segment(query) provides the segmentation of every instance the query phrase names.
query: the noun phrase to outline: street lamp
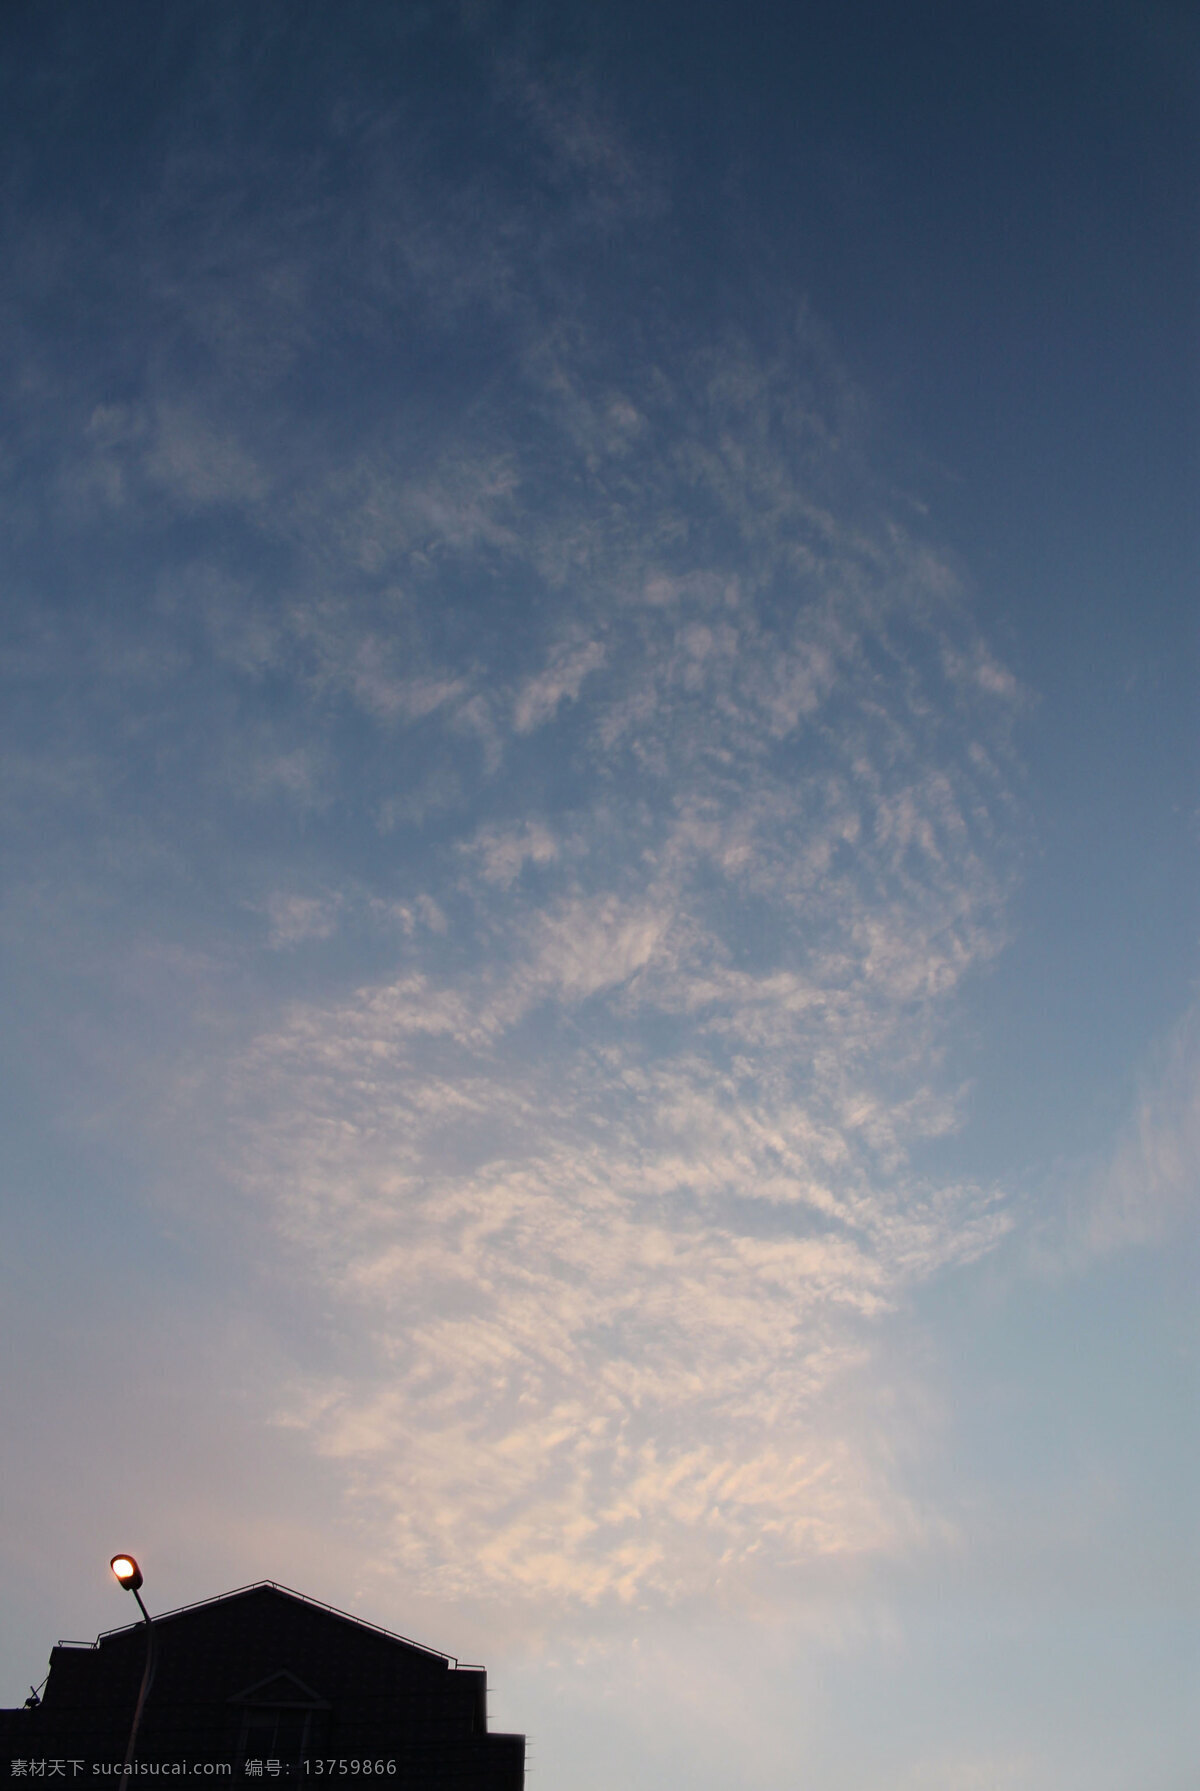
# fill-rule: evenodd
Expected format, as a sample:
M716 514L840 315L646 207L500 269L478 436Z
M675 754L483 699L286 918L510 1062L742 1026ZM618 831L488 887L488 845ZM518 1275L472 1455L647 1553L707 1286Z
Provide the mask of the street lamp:
M150 1615L140 1595L143 1577L137 1561L129 1554L118 1554L111 1559L110 1567L119 1584L134 1595L146 1625L146 1654L141 1683L130 1731L124 1765L127 1772L133 1759L138 1731L145 1703L153 1676L155 1661L155 1633Z
M131 1556L119 1555L111 1559L110 1566L121 1587L136 1593L143 1583L143 1577L136 1561Z

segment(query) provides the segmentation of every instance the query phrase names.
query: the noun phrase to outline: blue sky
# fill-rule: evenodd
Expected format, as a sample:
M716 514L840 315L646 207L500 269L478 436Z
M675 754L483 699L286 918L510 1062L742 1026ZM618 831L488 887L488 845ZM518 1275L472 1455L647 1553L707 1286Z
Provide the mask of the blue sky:
M1196 1759L1196 1204L1200 1045L1196 997L1196 25L1184 7L281 6L14 7L3 24L2 884L6 1510L3 1698L19 1702L52 1641L121 1621L107 1557L133 1548L159 1609L268 1576L490 1666L494 1723L528 1732L538 1775L565 1791L609 1785L1183 1791Z

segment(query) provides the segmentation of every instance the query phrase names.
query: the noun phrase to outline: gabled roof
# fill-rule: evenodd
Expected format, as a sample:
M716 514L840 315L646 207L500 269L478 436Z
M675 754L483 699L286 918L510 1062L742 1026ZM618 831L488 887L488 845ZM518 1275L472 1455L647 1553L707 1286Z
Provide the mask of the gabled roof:
M459 1663L456 1657L414 1641L410 1638L389 1630L270 1580L263 1580L153 1616L156 1625L262 1593L269 1593L398 1643L457 1668ZM117 1627L100 1633L95 1646L109 1639L142 1628L141 1619L133 1623Z

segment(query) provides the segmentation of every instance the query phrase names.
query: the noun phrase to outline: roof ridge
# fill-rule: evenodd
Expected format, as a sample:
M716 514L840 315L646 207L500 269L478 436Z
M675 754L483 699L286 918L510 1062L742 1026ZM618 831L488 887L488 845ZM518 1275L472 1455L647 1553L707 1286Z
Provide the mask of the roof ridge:
M419 1642L383 1626L354 1615L273 1580L264 1579L157 1614L152 1619L156 1623L170 1619L257 1591L270 1590L284 1595L308 1606L452 1664L456 1669L459 1663L457 1657ZM141 1627L140 1621L123 1625L98 1633L96 1645L109 1638Z

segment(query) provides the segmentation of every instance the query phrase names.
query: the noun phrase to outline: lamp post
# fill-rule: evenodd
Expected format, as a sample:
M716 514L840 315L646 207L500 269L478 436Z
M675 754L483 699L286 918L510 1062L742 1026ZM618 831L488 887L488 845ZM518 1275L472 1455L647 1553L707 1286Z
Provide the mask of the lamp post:
M140 1595L143 1577L136 1560L128 1554L118 1554L111 1559L110 1567L119 1584L134 1595L146 1625L146 1655L141 1682L130 1731L124 1765L127 1771L133 1759L138 1731L146 1699L154 1673L155 1657L155 1634L151 1618Z

